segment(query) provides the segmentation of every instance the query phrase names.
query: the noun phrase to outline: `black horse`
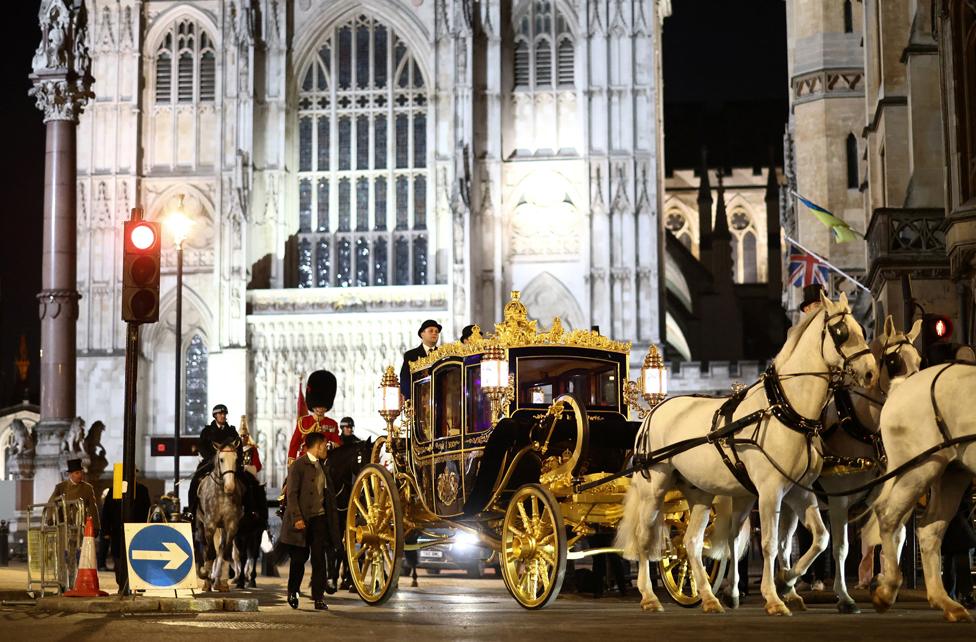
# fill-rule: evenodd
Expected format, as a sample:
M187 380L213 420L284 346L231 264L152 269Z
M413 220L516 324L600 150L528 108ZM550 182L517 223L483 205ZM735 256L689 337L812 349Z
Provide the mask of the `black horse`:
M260 558L260 548L263 534L268 528L269 514L265 487L248 471L239 471L237 480L243 485L244 491L243 496L244 510L235 539L235 576L236 586L241 589L248 587L255 588L258 562Z
M338 561L342 559L342 586L351 586L351 575L343 541L347 511L355 478L363 467L370 462L372 447L372 439L353 442L337 447L329 452L325 467L328 483L334 492L338 518L339 541L334 555L329 555L329 578L333 581L338 581L339 577Z

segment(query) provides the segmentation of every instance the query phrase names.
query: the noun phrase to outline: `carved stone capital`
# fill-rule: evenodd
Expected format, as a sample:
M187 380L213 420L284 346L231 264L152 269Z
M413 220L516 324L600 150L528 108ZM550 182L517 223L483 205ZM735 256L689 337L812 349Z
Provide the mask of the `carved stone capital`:
M88 100L94 96L91 87L94 80L91 74L91 60L87 39L87 13L83 0L42 0L39 12L39 21L42 36L32 62L33 72L30 77L34 86L28 93L35 98L37 107L44 113L44 121L65 120L76 122Z

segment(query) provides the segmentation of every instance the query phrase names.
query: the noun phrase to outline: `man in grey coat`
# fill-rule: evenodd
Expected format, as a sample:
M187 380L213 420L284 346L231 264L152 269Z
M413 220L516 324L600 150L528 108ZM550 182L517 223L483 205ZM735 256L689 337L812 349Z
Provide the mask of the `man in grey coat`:
M328 450L325 434L313 431L305 439L306 454L293 462L289 470L286 483L287 493L287 507L282 523L280 541L288 546L291 561L288 582L288 603L295 610L298 606L298 599L306 561L311 557L312 565L311 592L315 610L328 610L324 597L328 572L327 556L335 544L328 514L329 501L324 465Z

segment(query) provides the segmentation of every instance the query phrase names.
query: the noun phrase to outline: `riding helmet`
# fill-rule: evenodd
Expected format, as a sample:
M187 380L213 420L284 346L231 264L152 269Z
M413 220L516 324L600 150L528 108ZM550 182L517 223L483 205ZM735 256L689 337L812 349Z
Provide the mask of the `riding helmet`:
M228 414L228 410L225 404L216 404L212 410L212 416L215 416L219 412L226 414Z

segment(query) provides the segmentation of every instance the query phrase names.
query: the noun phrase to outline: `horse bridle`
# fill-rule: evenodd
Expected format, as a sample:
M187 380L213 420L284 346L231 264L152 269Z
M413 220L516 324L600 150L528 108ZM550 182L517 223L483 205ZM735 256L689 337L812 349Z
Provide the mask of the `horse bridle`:
M824 310L825 318L824 327L822 332L821 351L823 350L823 339L824 335L829 335L838 354L843 359L841 371L845 372L851 369L853 362L862 357L873 354L868 346L852 354L846 354L843 349L843 345L850 339L850 330L847 325L842 319L846 316L851 316L850 312L846 310L828 315L826 310ZM841 318L841 321L832 323L832 319Z
M907 365L904 359L900 354L901 350L906 346L913 346L912 342L905 338L890 344L886 343L883 348L882 353L882 359L884 366L889 378L889 380L907 374ZM893 352L889 353L888 349L894 346L898 346Z
M217 452L216 463L211 476L215 483L220 484L222 481L223 477L229 474L232 475L236 474L236 469L221 471L221 461L219 455L220 452L236 452L236 444L224 444Z

